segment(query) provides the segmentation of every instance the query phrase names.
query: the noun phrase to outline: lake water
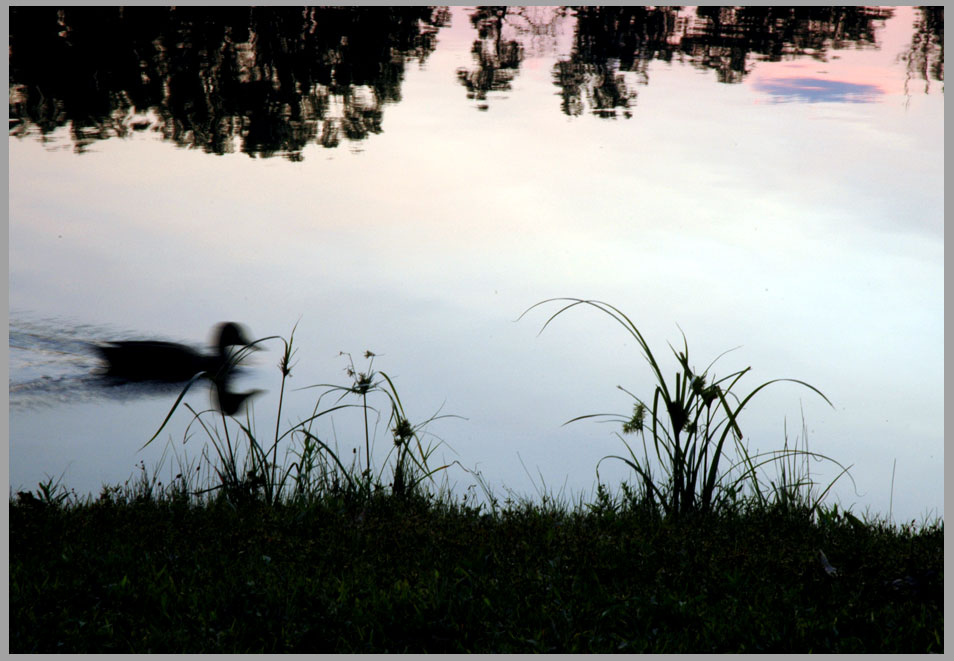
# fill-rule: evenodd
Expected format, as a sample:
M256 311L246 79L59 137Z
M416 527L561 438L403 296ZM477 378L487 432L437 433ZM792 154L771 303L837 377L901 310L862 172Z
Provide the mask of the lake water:
M801 379L821 389L834 406L794 383L772 385L750 402L740 422L750 450L775 450L807 429L810 448L851 466L855 484L841 479L828 500L902 521L943 515L943 62L935 39L944 13L900 8L711 10L509 8L503 15L456 6L445 10L231 11L144 10L18 9L11 19L11 125L9 141L10 488L33 488L48 475L83 494L127 480L141 461L166 479L176 472L174 455L198 457L205 438L181 409L155 443L140 451L175 401L177 388L104 385L88 343L149 337L202 344L217 321L240 320L258 337L294 333L298 351L280 425L290 426L311 412L321 383L348 384L346 351L363 370L363 351L375 352L374 368L392 376L412 423L439 412L463 416L433 421L428 429L446 442L434 455L479 471L498 494L592 494L601 457L625 452L614 425L566 420L589 413L630 413L633 401L616 385L649 399L655 382L631 337L594 309L572 309L537 335L555 305L516 318L538 300L566 296L606 300L630 315L670 374L678 367L667 346L688 340L691 362L700 370L729 348L713 369L719 377L751 365L740 385L745 392L777 376ZM239 378L241 389L262 388L251 409L261 434L276 426L280 344L272 341ZM343 410L318 425L321 437L364 453L360 414ZM599 477L612 485L631 476L621 462L603 461ZM475 479L455 465L446 474L462 493ZM373 456L382 461L390 441L381 420ZM824 484L838 469L820 462L811 475ZM207 405L205 390L187 401Z

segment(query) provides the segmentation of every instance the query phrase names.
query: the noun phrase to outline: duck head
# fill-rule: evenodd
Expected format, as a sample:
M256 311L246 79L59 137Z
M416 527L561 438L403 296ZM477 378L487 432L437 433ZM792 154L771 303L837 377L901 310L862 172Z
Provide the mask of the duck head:
M217 327L218 331L217 336L217 346L220 352L224 351L227 347L239 345L255 349L258 347L252 346L252 342L248 337L246 330L242 326L235 322L222 322Z

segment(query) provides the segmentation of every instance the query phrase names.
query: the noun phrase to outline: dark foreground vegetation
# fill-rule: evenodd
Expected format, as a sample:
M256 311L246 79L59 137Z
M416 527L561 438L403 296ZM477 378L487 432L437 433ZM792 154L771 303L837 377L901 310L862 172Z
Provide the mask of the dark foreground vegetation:
M916 529L866 523L827 509L814 522L803 512L741 507L713 514L667 518L631 500L604 496L590 506L569 508L550 504L511 503L493 513L446 499L416 495L400 497L382 491L365 499L341 494L295 504L233 503L222 496L199 506L185 497L154 498L129 492L66 505L20 497L10 504L10 652L943 652L943 523ZM818 554L820 550L837 573L830 576Z
M348 355L347 385L324 384L311 416L269 438L224 409L196 412L179 397L160 429L182 405L209 437L199 465L179 458L180 473L165 486L142 466L141 478L82 499L50 480L32 493L20 492L10 501L10 652L943 652L943 520L899 527L877 519L865 520L821 503L833 484L816 485L808 461L837 462L798 443L773 452L749 453L740 426L742 412L760 390L785 380L827 398L811 384L779 378L738 394L748 368L720 378L690 365L688 345L673 350L679 369L671 382L638 329L619 309L596 301L565 299L543 328L572 307L595 308L619 324L636 341L657 382L651 399L635 396L631 415L581 415L620 422L621 460L632 469L635 481L613 493L600 483L592 502L557 500L543 491L536 501L510 497L502 503L475 472L483 497L457 496L433 479L451 466L433 466L435 446L427 426L437 415L416 424L409 420L392 378L372 369L374 353L362 372ZM322 438L315 423L326 414L354 407L364 420L363 449L345 462ZM375 461L371 419L389 413L387 455ZM287 340L280 362L282 395L293 364L293 340ZM182 393L199 380L223 376L196 374ZM625 437L642 440L642 456Z

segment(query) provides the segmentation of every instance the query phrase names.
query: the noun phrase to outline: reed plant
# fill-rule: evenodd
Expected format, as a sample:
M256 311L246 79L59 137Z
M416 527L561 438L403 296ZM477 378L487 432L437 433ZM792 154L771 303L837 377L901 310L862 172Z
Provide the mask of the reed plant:
M392 457L391 471L392 479L390 484L393 494L402 496L414 491L426 480L432 479L435 474L447 469L449 464L431 468L430 461L434 452L445 442L425 429L432 422L439 419L460 416L436 413L419 423L414 424L409 420L393 380L386 372L373 370L375 354L368 349L363 356L368 362L363 372L355 367L353 358L350 353L340 351L339 356L347 356L349 364L345 371L352 381L350 385L318 384L308 388L324 388L315 405L315 411L319 409L322 399L331 395L338 396L331 411L350 406L357 406L362 410L365 447L365 468L360 474L359 485L367 492L375 483L382 484L384 467L375 477L373 470L371 435L369 412L380 416L380 411L368 403L369 396L383 398L388 410L387 427L390 431L392 443L382 466L388 466ZM340 404L348 396L360 397L360 404ZM305 435L310 439L319 440L308 431Z
M808 474L793 473L794 460L812 458L831 461L843 469L835 481L849 470L829 457L797 447L766 453L750 453L743 440L739 417L754 396L770 385L781 382L797 383L815 393L831 406L830 400L818 389L803 381L787 378L768 380L740 397L735 391L740 381L752 368L748 367L717 379L710 371L722 354L700 372L691 367L687 340L683 332L682 351L670 346L679 367L672 382L667 381L660 365L643 335L633 321L619 309L605 302L573 298L554 298L538 302L523 312L521 318L537 307L558 303L562 306L548 318L541 328L540 334L559 316L578 305L592 307L612 318L634 338L650 368L656 383L650 403L620 385L616 387L632 397L634 402L631 414L588 414L575 417L564 424L587 419L608 419L621 423L621 433L616 432L628 451L628 456L613 455L606 457L621 460L635 472L648 504L661 506L667 515L677 515L692 511L706 512L735 501L743 494L745 485L750 486L750 496L764 506L771 499L791 505L794 499L804 502L813 485ZM782 461L782 478L767 490L759 480L759 470ZM658 464L666 475L662 480L654 476L646 440L647 430ZM643 457L639 458L623 436L638 433L643 443ZM730 437L736 452L733 462L728 443ZM823 492L822 498L834 483L834 479Z
M342 352L349 362L346 371L352 381L349 385L319 384L300 389L323 388L310 415L282 431L281 424L286 383L293 371L295 325L287 341L278 335L262 338L234 353L227 370L233 369L263 342L277 339L282 342L283 350L278 364L281 380L274 435L266 439L256 433L250 404L245 407L244 420L222 405L199 411L183 401L188 390L203 378L209 379L212 387L222 393L222 375L198 374L186 384L157 431L145 445L152 443L166 426L179 406L183 406L193 415L185 432L188 440L194 425L201 427L209 443L203 448L201 462L214 476L210 484L192 484L194 495L222 492L231 500L261 499L275 505L282 499L307 500L332 492L365 497L384 487L385 469L390 465L391 475L390 488L395 495L406 496L449 466L430 466L433 454L444 442L425 428L435 420L452 416L435 414L415 425L408 418L393 379L385 373L373 370L374 353L368 351L363 355L370 361L365 371L358 371L350 354ZM337 443L331 444L322 439L314 425L319 419L347 408L358 408L364 413L364 469L359 468L357 452L349 465L342 461ZM391 448L376 474L372 461L371 415L381 417L374 398L383 398L389 414L387 425L391 435ZM331 405L321 405L334 395L338 397ZM285 446L284 457L279 457L279 445ZM349 397L358 397L358 402L344 401ZM254 391L239 396L247 399ZM230 432L230 421L236 428Z

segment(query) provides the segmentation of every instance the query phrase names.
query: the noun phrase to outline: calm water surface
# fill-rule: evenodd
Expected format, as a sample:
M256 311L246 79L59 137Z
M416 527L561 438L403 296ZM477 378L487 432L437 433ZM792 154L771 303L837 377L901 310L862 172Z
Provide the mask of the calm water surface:
M88 343L125 338L152 338L203 344L217 321L238 319L257 336L296 334L297 360L281 423L288 426L311 413L320 383L348 383L344 353L377 353L373 367L392 375L412 422L439 412L464 416L436 421L428 428L446 442L436 455L480 471L497 492L590 494L600 458L626 450L609 424L563 422L580 414L631 411L631 400L617 385L648 398L654 385L644 360L624 331L594 310L573 310L537 336L552 307L514 321L529 305L553 296L607 300L628 313L672 373L677 368L666 347L688 338L691 361L701 370L725 350L714 371L721 376L750 365L749 388L776 377L800 378L822 389L835 406L792 384L775 385L753 400L741 422L750 449L771 450L801 435L804 416L810 448L852 466L855 483L839 481L831 499L902 521L943 514L943 61L930 39L938 18L909 8L857 10L839 20L780 13L778 21L722 11L590 11L510 8L504 16L457 6L422 16L363 17L359 22L300 10L249 26L249 10L157 20L85 10L24 14L11 20L10 243L10 487L31 489L48 475L85 494L128 479L141 461L168 480L179 461L200 455L205 437L181 410L154 445L139 451L172 406L178 389L105 384ZM276 425L279 344L272 342L239 378L241 387L267 390L253 401L254 422L264 435ZM364 446L358 415L343 412L321 422L319 432L347 454ZM629 476L620 462L604 461L598 476L612 485ZM456 466L446 473L461 492L475 480ZM381 420L373 457L382 461L389 441ZM123 43L96 37L123 20ZM811 473L823 483L838 471L817 463ZM294 59L288 40L308 44ZM205 390L187 401L207 405Z

